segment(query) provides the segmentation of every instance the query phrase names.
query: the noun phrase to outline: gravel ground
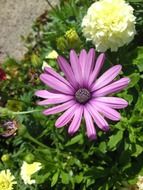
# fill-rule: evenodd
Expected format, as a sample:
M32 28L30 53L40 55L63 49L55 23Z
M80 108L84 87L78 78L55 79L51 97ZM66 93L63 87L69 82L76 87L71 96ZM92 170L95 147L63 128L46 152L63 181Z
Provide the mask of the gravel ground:
M17 59L21 59L23 55L26 50L23 43L22 44L21 36L26 36L29 32L30 34L32 24L35 19L42 14L45 10L49 9L48 3L44 0L0 0L0 63L4 60L7 55L9 55L16 58ZM52 5L58 4L58 0L51 0Z

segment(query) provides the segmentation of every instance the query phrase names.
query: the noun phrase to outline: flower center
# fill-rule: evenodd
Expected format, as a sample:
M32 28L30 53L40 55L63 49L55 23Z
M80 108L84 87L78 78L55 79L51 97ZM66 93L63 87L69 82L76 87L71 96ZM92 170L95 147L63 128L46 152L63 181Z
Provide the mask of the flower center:
M83 104L87 102L91 97L91 93L86 89L84 88L79 89L75 94L75 96L76 100L80 103L84 103Z

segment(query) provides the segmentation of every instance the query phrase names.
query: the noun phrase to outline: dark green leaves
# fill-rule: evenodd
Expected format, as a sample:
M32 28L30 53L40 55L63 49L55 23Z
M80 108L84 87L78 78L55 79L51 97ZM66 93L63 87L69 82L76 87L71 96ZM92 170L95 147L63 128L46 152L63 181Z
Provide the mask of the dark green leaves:
M143 72L143 47L141 46L142 47L137 47L137 49L135 50L136 56L134 60L133 58L133 64L135 64L138 68L140 72Z
M123 131L119 131L121 130L118 131L110 137L108 142L107 145L108 149L114 151L117 147L118 145L121 141L123 137Z

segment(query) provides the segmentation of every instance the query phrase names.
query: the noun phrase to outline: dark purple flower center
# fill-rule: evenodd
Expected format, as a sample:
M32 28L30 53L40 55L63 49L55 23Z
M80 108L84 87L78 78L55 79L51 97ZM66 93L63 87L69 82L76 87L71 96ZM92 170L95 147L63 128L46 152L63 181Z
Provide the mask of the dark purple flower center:
M77 101L78 102L83 104L87 102L91 97L91 95L90 91L84 88L82 88L76 91L78 92L75 93L75 97Z

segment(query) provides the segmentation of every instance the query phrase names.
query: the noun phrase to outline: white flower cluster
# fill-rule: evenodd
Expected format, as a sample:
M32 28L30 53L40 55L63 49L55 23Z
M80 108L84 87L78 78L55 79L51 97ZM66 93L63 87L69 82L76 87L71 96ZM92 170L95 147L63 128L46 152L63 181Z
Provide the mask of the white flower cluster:
M136 32L135 27L135 21L136 17L133 14L133 8L127 3L123 0L101 0L92 4L89 8L82 22L83 33L87 40L91 40L96 47L96 50L100 52L104 52L108 49L111 49L111 51L117 51L118 48L126 44L127 44L133 39Z
M140 176L138 176L137 186L139 190L143 190L143 176L138 175Z

